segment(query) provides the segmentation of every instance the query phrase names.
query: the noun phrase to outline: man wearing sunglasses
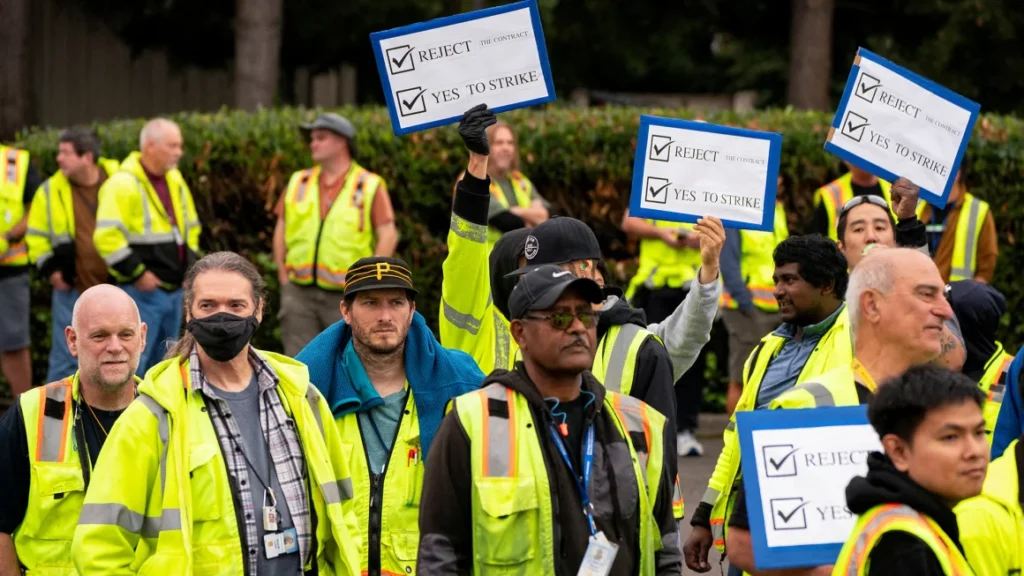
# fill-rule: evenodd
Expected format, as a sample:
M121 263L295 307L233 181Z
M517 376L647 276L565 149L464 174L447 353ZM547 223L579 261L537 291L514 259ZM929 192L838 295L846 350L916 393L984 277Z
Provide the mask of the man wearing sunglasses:
M588 371L595 358L598 311L593 308L605 299L599 284L554 265L540 265L527 272L514 287L509 301L510 331L523 357L510 372L499 368L489 375L481 390L458 397L438 430L427 464L420 519L419 571L439 575L500 572L522 574L576 574L582 563L601 574L681 574L678 528L672 510L673 477L669 464L676 456L664 449L664 441L672 435L663 416L639 400L608 390Z
M849 172L815 191L813 203L815 210L810 232L817 232L836 241L837 219L839 209L853 198L864 196L872 196L879 197L887 204L890 198L890 184L870 173L844 161L843 164L848 168Z

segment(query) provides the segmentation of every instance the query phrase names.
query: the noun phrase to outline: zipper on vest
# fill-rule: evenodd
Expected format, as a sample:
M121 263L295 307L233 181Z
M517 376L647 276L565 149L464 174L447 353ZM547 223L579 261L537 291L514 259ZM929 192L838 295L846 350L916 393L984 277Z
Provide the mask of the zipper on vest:
M406 403L399 416L399 420L395 430L390 449L380 474L375 474L370 461L365 439L361 438L368 469L370 473L371 485L371 491L368 509L369 513L368 524L368 565L367 576L379 576L381 571L381 557L380 553L381 537L383 489L389 464L405 415L409 411L408 404L411 399L412 394L410 389L407 393ZM359 427L361 436L363 435L361 423Z

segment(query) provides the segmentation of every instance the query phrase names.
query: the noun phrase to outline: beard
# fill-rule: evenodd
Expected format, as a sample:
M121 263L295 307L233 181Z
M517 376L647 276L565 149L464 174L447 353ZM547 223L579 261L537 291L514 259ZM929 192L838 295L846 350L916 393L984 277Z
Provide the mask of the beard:
M403 351L407 334L403 334L400 330L396 333L398 336L394 342L375 342L373 338L371 330L359 330L353 329L353 338L358 347L367 352L376 356L390 356Z
M120 392L127 385L133 382L133 375L130 371L125 378L108 378L103 373L101 365L85 373L89 381L101 391L105 394L112 394Z

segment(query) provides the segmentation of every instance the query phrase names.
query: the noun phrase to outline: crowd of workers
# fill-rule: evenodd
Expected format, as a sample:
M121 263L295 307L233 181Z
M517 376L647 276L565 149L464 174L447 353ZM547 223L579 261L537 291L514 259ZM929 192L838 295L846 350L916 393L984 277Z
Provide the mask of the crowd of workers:
M1015 360L994 337L1007 304L989 284L998 254L989 205L969 194L959 174L947 208L938 211L918 201L919 188L904 178L890 184L856 168L815 192L814 234L792 237L780 203L772 232L727 230L712 216L691 225L624 217L622 228L640 239L639 270L624 292L611 284L597 238L579 219L549 216L549 205L518 167L515 133L482 104L465 112L458 129L470 157L455 187L436 338L416 309L413 270L393 254L399 238L385 181L356 162L355 127L343 117L326 113L302 128L316 166L293 174L277 205L273 249L281 286L282 355L249 345L267 310L266 284L255 265L233 252L198 254L201 226L188 185L176 166L183 153L180 129L166 118L147 122L138 149L121 162L104 159L96 133L75 127L60 134L58 172L43 182L24 151L0 146L4 167L0 193L0 359L18 402L0 420L0 574L681 574L684 566L707 573L711 546L723 549L733 573L762 574L752 550L734 415L706 493L690 511L691 536L683 543L678 528L684 516L677 457L703 453L695 434L701 398L702 352L720 313L729 333L729 412L864 405L884 447L847 489L848 508L859 520L835 565L786 570L786 574L1015 574L1024 564L1024 519L1018 470L1024 421L1020 376L1024 353ZM46 387L31 388L28 273L31 266L52 284L52 341Z

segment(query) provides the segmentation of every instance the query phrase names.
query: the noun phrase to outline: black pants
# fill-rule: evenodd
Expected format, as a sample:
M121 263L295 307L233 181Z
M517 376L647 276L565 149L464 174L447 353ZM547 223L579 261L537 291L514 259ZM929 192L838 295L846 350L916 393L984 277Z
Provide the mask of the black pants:
M678 431L696 431L698 424L698 417L703 398L703 393L706 383L705 373L707 345L701 351L693 366L676 382L675 389L677 404L677 423ZM648 323L663 322L684 300L689 291L678 288L662 288L651 290L640 288L634 300L636 304L644 309Z

